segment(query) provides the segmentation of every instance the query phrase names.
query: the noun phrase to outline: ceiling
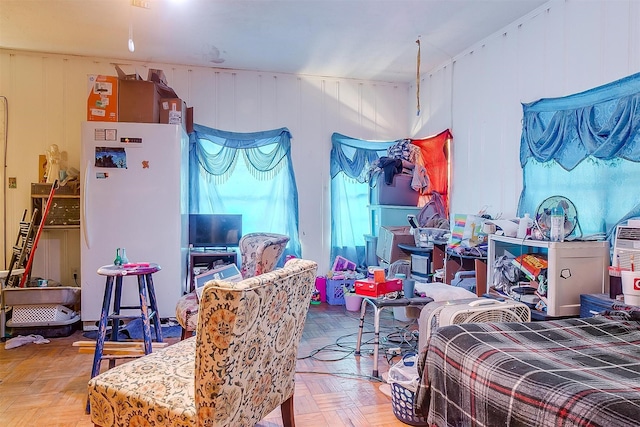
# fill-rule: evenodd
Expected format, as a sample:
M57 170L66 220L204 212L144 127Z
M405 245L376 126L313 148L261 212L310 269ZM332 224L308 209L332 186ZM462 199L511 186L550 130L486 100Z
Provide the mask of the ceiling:
M418 39L421 47L421 72L440 66L451 58L544 4L548 0L0 0L0 48L112 58L120 62L136 61L301 74L395 82L409 82L416 78ZM130 31L135 44L135 52L127 50ZM133 2L148 7L136 7Z

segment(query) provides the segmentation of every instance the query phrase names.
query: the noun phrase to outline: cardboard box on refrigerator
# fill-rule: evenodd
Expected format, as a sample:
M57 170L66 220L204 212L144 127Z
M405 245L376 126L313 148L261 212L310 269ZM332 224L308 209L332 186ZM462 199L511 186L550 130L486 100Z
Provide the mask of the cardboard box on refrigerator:
M194 131L194 114L193 107L187 107L186 114L186 131L188 135Z
M119 82L118 77L92 74L88 75L87 121L100 121L117 122L119 118L118 97Z
M171 124L181 124L186 132L187 124L187 110L186 103L179 98L162 98L160 101L160 123Z
M159 123L160 113L160 106L161 92L157 83L148 81L138 80L119 80L119 87L118 103L119 107L119 122L126 122L151 123Z
M410 254L404 251L398 247L398 244L405 244L413 246L415 242L414 240L414 236L410 234L410 226L383 226L380 227L376 251L376 256L383 261L390 264L401 259L410 259Z

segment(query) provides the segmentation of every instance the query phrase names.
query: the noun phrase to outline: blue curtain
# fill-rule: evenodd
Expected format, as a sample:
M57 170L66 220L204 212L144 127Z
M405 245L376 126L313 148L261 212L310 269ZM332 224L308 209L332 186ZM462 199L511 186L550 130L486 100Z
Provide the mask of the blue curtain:
M371 235L369 212L369 185L368 181L369 171L373 162L381 157L386 156L388 148L398 141L372 141L362 140L335 133L332 136L332 148L330 158L331 190L331 260L340 255L362 266L366 264L365 235Z
M546 198L553 195L563 195L572 200L576 206L580 226L584 234L601 233L610 234L621 221L640 215L640 196L637 191L640 184L640 72L615 82L580 93L561 98L545 99L523 105L523 127L520 150L520 160L523 171L523 187L517 215L522 216L525 212L534 213L538 205Z
M298 193L291 158L291 136L289 130L285 128L253 133L238 133L218 130L196 124L190 136L190 213L223 213L243 215L243 234L254 232L272 232L288 235L290 240L284 254L300 257L301 253L298 230Z

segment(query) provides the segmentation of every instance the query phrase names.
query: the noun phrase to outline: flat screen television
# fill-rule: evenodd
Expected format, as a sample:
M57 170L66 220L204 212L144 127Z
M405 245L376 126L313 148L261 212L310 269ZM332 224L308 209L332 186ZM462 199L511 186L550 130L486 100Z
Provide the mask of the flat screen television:
M237 247L242 234L242 214L189 214L189 244L194 247L207 248L214 248Z

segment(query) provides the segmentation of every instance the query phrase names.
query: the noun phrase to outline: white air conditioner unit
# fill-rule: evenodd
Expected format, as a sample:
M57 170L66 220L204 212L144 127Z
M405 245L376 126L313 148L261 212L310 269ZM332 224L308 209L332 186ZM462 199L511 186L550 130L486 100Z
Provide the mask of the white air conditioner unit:
M640 264L640 227L636 227L625 225L617 225L616 234L614 245L614 249L612 265L616 267L620 267L626 269L631 269L631 261L633 260L636 266Z
M487 298L476 298L474 299L455 300L449 301L428 303L422 310L419 322L419 344L420 348L427 344L428 339L435 328L457 324L468 323L511 322L531 322L531 313L528 305L515 301L503 301Z

